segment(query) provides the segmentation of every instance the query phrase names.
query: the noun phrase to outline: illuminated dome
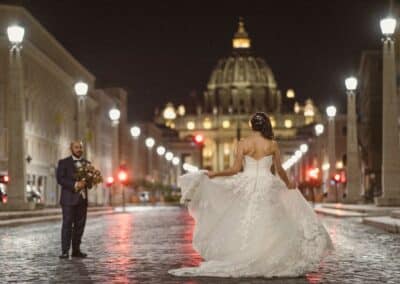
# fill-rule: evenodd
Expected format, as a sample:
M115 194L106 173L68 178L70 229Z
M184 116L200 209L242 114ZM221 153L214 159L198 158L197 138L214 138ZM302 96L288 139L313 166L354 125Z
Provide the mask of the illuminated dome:
M271 69L262 58L252 55L251 50L251 42L245 29L242 18L239 22L239 28L233 39L233 51L231 56L220 59L217 65L212 72L207 87L205 94L205 106L207 111L211 111L216 109L220 112L250 113L259 110L271 112L275 111L278 107L280 99L278 93L275 79Z

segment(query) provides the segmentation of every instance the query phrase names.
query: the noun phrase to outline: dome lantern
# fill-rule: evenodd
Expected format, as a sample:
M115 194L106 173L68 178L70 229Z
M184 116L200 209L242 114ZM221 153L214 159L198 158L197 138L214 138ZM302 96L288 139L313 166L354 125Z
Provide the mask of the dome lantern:
M240 18L239 21L238 31L235 34L233 40L233 48L236 49L249 49L251 46L251 41L246 30L245 30L243 18Z

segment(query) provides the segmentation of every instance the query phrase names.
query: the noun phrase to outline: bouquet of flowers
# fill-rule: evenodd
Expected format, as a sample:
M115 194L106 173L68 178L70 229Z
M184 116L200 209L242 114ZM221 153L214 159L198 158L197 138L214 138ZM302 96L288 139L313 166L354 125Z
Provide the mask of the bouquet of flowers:
M76 181L84 181L86 182L86 186L89 190L90 189L94 186L103 182L103 179L100 171L98 170L93 166L92 166L90 162L86 161L79 161L76 166L76 173L75 175Z

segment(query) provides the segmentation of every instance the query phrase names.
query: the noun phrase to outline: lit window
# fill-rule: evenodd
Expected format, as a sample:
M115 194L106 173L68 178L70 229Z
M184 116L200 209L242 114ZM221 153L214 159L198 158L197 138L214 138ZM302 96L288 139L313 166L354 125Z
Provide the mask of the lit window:
M343 165L344 166L342 161L337 161L336 164L336 168L339 169L343 169Z
M299 113L301 110L301 108L298 102L296 102L294 106L294 111L295 113Z
M230 153L230 145L228 143L224 143L224 155L228 156Z
M287 128L291 128L293 125L293 124L292 120L288 119L287 118L284 122L284 126Z
M276 119L275 121L274 117L271 116L270 119L271 125L274 129L276 126Z
M193 121L189 121L188 123L187 121L187 129L189 130L193 130L195 127L195 123Z
M212 125L212 124L209 118L206 118L203 123L203 127L206 129L211 129Z
M230 127L230 121L228 120L224 120L222 123L222 127L225 128L225 129Z

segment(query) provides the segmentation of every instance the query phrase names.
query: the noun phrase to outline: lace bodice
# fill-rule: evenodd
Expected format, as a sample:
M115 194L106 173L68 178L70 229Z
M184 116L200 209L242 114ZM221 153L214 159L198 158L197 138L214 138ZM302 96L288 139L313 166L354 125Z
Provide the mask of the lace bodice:
M244 170L243 172L247 175L266 175L271 174L270 169L272 165L273 162L272 155L265 156L262 158L257 160L245 154L244 159Z

